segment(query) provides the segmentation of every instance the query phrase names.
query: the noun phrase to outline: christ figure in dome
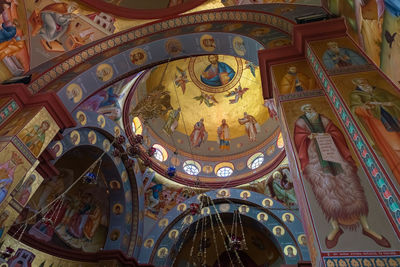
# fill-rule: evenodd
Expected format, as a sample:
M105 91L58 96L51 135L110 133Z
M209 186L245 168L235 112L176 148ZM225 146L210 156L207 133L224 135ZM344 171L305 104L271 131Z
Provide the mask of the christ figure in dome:
M221 62L218 61L218 55L210 55L209 54L208 59L210 63L205 69L204 71L201 75L201 81L205 84L209 86L215 87L222 86L228 83L232 80L235 75L235 72L228 64Z

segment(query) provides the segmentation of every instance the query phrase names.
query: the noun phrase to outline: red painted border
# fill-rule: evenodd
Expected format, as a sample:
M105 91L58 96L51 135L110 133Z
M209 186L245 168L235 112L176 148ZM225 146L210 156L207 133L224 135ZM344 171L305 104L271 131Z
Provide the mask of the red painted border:
M100 0L80 0L91 7L107 13L126 18L133 19L158 19L170 16L174 16L192 9L197 7L202 4L208 0L192 0L186 3L180 4L176 6L172 7L165 8L159 9L139 9L123 7L108 3L104 1ZM145 1L143 0L129 0L133 2L136 1Z

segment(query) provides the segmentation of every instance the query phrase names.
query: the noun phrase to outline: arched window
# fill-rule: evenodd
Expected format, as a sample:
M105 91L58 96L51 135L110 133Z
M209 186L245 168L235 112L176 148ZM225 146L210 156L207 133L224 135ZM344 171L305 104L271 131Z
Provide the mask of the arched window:
M253 169L255 169L262 165L262 164L264 161L264 155L260 152L253 154L248 160L247 163L248 168Z
M277 143L277 147L279 148L283 148L284 147L284 143L282 135L282 133L280 133L278 137Z
M184 162L183 167L184 170L187 174L192 175L196 175L200 172L201 168L200 164L197 162L192 160L188 160Z
M226 177L230 176L233 172L234 168L234 165L230 162L223 162L216 165L214 170L216 175L219 177Z
M230 176L233 172L233 169L232 169L228 167L223 167L219 169L218 168L217 175L217 176L222 177L226 177Z
M143 127L141 122L139 118L138 117L134 117L132 121L132 129L134 134L142 134L143 130Z
M155 148L154 159L155 157L158 161L162 162L166 161L168 157L168 153L164 147L158 144L154 144L153 147Z

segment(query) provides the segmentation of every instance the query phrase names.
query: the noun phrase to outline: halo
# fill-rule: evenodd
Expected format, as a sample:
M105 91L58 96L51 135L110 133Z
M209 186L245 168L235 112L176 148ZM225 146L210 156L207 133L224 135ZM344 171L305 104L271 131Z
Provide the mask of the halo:
M276 235L276 229L280 228L281 230L281 235L284 235L285 234L285 230L282 226L278 225L272 228L274 229L272 230L274 235Z
M297 250L294 246L290 245L286 245L288 246L285 246L284 251L284 253L287 257L288 253L287 251L290 246L293 250L293 255L297 256L295 255L297 255Z

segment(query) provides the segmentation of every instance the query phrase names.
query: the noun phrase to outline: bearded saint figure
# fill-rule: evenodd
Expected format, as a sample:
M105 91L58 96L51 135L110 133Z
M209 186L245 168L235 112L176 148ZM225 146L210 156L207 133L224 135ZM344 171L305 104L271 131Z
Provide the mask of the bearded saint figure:
M280 88L281 94L290 94L295 92L299 92L309 90L311 90L315 88L315 84L313 79L302 73L297 71L297 67L295 66L290 66L288 69L287 74L285 74L281 81Z
M336 246L340 236L344 233L341 226L353 229L361 224L363 234L372 239L379 245L383 247L390 247L391 245L385 237L373 231L369 226L367 221L368 205L357 171L356 165L347 144L344 136L340 130L331 120L315 111L311 104L305 104L300 109L305 113L299 117L295 123L294 136L295 145L301 165L301 169L306 180L311 184L312 190L322 211L331 224L333 229L326 237L325 242L327 248L330 249ZM328 143L331 151L337 151L336 155L328 159L319 145L319 141L323 136L326 143L327 137L331 137L332 142Z
M194 128L190 136L190 141L192 146L195 147L200 147L202 143L204 143L207 139L208 134L207 133L205 129L204 123L204 119L202 117L194 126Z
M244 125L245 125L246 131L247 134L250 142L252 142L256 141L256 135L261 132L261 130L260 126L254 117L254 116L247 114L247 112L244 112L244 117L239 119L239 124Z
M380 150L397 180L400 184L400 99L386 90L385 89L372 86L368 80L363 78L356 78L352 80L356 87L351 93L350 98L351 110L360 126L374 139L370 142L376 144Z

